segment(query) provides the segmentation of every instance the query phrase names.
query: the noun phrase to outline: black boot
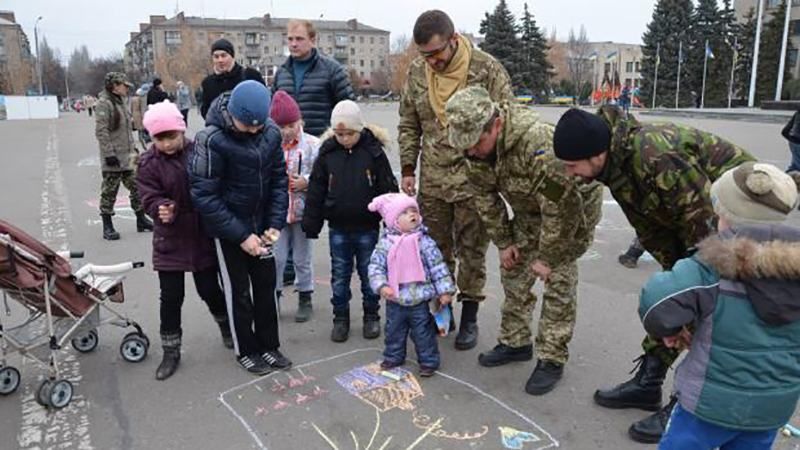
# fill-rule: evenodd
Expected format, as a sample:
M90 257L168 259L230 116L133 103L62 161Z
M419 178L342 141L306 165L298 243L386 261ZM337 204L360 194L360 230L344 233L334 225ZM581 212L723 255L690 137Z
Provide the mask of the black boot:
M459 329L455 341L455 348L458 350L466 350L474 348L477 344L478 334L477 313L479 304L475 301L470 300L462 301L462 308Z
M350 322L349 315L346 316L342 315L336 315L333 320L333 328L331 334L331 340L334 342L344 342L348 340L349 334Z
M312 296L311 298L312 291L306 292L299 292L299 302L297 311L295 317L295 322L301 323L306 322L311 318L312 312Z
M365 312L363 320L363 328L362 332L365 339L374 339L380 336L381 323L380 325L380 317L377 312Z
M149 231L153 231L153 222L142 212L136 212L136 223L137 231L140 232Z
M633 240L633 241L625 253L619 256L618 260L620 264L628 268L636 268L637 266L638 260L643 254L645 250L644 249L639 242L638 238Z
M528 361L532 359L532 345L530 344L518 347L513 347L503 344L498 344L492 350L480 354L478 359L481 366L488 367L494 367L503 365L517 361Z
M525 390L529 395L542 395L552 391L556 384L563 377L563 364L552 361L544 360L539 360L534 370L526 383Z
M162 361L158 367L155 376L157 380L165 380L174 374L178 367L180 360L181 336L180 334L161 334L162 341L163 355Z
M650 411L656 411L661 407L662 397L662 391L661 387L669 367L657 355L645 354L634 360L638 364L634 369L636 373L633 378L608 390L596 390L594 397L595 402L602 406L615 409L630 408L637 408Z
M655 413L646 418L632 424L629 430L629 435L634 441L642 443L658 443L664 433L673 409L677 401L677 397L673 396L667 405Z
M101 214L102 221L103 225L103 239L108 240L116 240L120 239L120 235L114 228L112 220L112 216L109 214Z
M220 329L220 332L222 340L224 346L229 349L233 349L234 345L229 321L227 317L219 318L214 317Z

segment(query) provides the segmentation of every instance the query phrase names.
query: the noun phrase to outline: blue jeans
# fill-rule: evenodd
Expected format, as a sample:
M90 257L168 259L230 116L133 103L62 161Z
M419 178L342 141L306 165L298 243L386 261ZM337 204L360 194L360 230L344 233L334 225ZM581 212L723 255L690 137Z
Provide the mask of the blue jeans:
M735 430L726 428L703 421L685 410L678 403L673 411L665 432L659 444L658 450L710 450L718 448L722 450L770 450L778 430L760 431L756 432Z
M349 302L352 296L350 283L355 261L355 266L361 282L361 288L364 313L377 313L380 307L379 296L372 291L369 284L368 269L370 258L378 240L379 234L378 230L349 232L329 229L329 239L332 268L331 269L332 302L334 315L338 317L349 317Z
M790 142L789 145L792 157L790 165L787 171L800 171L800 144L795 144Z
M403 306L389 300L386 307L385 341L384 360L396 364L402 364L406 358L407 339L410 331L411 338L415 345L415 349L418 357L418 364L422 367L438 369L440 364L435 321L429 309L428 301L414 306Z

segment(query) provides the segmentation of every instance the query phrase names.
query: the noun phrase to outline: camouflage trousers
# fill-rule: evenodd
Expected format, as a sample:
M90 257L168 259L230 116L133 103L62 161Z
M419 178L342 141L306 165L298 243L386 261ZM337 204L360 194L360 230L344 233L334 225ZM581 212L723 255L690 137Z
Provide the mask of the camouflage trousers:
M140 202L135 180L135 175L134 171L128 171L114 172L104 171L102 174L102 180L100 196L100 215L114 215L114 207L121 182L129 192L130 205L133 210L138 213L144 211Z
M649 335L646 335L642 342L642 347L645 353L651 355L656 356L662 360L667 366L672 366L679 356L682 351L675 349L666 347L661 339L658 339Z
M429 234L437 244L450 271L454 276L459 292L458 300L471 300L481 302L485 297L483 291L486 281L485 258L489 243L487 232L476 209L468 201L450 202L421 194L418 198L423 222L428 228Z

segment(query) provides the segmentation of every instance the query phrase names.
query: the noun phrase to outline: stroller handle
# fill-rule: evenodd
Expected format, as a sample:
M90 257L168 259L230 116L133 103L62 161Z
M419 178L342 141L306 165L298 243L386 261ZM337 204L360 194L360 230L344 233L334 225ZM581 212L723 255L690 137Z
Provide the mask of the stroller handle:
M124 273L134 269L144 267L144 262L127 262L111 265L100 265L88 264L82 267L77 271L75 273L75 278L82 279L90 274L97 275L116 275Z
M65 259L75 259L84 258L85 254L83 251L61 251L57 252L59 256Z

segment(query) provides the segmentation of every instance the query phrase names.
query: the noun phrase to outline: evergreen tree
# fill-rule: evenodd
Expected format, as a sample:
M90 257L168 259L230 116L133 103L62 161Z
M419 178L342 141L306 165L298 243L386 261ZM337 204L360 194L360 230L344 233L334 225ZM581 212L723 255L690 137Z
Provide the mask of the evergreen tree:
M533 16L529 11L527 3L525 3L523 15L521 19L520 58L521 87L525 88L536 94L547 92L553 68L548 60L547 55L549 48L543 32L538 27Z
M762 25L762 32L760 44L758 67L758 72L756 82L756 102L757 104L764 100L773 100L775 93L777 82L777 74L779 67L786 7L785 0L783 0L779 7L773 9L771 13L771 18ZM786 64L783 76L785 81L789 72L789 65Z
M748 97L749 93L752 66L753 62L753 51L755 39L757 18L755 9L751 8L744 16L744 20L737 30L737 60L734 87L734 94L736 98L744 99Z
M524 81L524 75L522 71L520 41L517 34L518 30L514 17L509 10L505 0L500 0L493 14L485 13L485 17L480 23L480 33L484 35L484 41L480 44L480 48L495 57L506 69L511 77L512 84L515 89L523 85Z
M688 35L686 31L690 29L693 10L692 0L658 0L652 18L643 36L642 83L641 96L645 105L651 106L655 78L656 56L657 49L659 49L660 61L658 68L658 83L656 97L656 106L674 107L677 83L679 44L683 41L683 54L684 62L688 60L687 52ZM689 106L692 102L691 90L686 85L687 71L685 63L681 69L680 106Z

